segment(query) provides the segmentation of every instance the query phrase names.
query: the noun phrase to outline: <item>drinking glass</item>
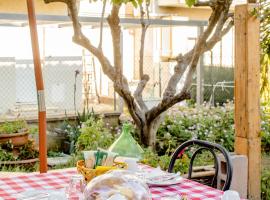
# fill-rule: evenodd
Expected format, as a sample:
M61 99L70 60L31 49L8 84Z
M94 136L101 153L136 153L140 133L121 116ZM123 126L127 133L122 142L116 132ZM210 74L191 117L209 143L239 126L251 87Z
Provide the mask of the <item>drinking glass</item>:
M225 191L222 197L222 200L240 200L240 197L238 192L236 191L230 190L226 190L228 191Z
M66 189L66 195L67 199L72 200L82 200L83 198L83 192L85 187L85 183L84 178L82 175L73 175L70 179L69 184Z
M124 161L128 166L127 170L134 172L138 171L138 162L137 164L138 159L134 158L130 158L126 157L125 159L124 157Z

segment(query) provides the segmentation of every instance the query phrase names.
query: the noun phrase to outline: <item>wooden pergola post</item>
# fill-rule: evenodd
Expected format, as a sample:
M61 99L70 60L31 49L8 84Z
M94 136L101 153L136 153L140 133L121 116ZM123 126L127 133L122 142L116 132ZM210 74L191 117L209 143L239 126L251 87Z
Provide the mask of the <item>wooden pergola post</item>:
M250 13L254 7L252 4L245 4L235 6L235 129L236 133L235 144L235 153L248 156L248 199L260 199L260 192L261 186L260 182L261 172L261 149L260 126L260 58L259 35L259 20Z

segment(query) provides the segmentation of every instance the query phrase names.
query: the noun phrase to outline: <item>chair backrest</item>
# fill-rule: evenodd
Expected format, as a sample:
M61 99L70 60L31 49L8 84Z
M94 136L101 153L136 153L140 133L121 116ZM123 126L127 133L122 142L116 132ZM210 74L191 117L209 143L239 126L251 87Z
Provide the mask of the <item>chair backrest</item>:
M217 177L219 165L218 167L218 160L216 154L214 150L217 150L222 153L226 161L226 164L227 174L226 180L222 189L224 191L229 190L231 184L233 171L231 158L228 152L225 148L218 144L212 143L207 141L197 140L190 140L181 144L176 150L173 154L169 165L168 172L172 172L174 167L175 162L184 152L186 148L194 145L198 145L200 148L194 152L194 153L191 158L189 168L188 178L191 179L192 170L193 162L195 158L201 151L206 150L210 151L214 158L215 162L215 173L214 178L212 184Z

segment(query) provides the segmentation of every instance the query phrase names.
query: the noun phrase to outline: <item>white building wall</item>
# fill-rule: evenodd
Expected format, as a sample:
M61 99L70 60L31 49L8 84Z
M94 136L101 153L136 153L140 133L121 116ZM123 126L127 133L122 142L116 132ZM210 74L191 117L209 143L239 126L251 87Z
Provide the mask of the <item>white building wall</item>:
M4 113L14 105L16 100L16 82L14 82L16 76L15 65L14 59L12 62L12 58L9 62L5 62L7 61L7 58L3 58L3 59L4 60L0 59L0 114Z
M79 57L72 59L64 60L68 57L64 57L51 60L47 60L44 68L43 69L45 88L46 103L48 107L53 107L64 110L71 110L75 109L74 106L74 91L75 93L75 97L76 109L82 108L82 61ZM76 79L76 83L75 82L75 71L79 72ZM76 85L76 93L74 90L75 83Z

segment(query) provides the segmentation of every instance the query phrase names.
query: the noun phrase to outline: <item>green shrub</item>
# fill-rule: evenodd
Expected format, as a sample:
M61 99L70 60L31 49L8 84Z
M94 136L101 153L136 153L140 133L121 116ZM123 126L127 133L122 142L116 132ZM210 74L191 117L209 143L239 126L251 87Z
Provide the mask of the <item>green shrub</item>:
M164 121L160 126L157 132L157 139L156 143L157 147L157 151L158 155L160 155L169 154L173 152L178 145L187 140L191 139L192 135L192 131L185 128L193 123L194 122L181 118L184 120L179 120L179 116L174 118L169 116L166 116Z
M144 151L143 158L139 161L142 163L148 165L152 167L159 167L163 170L167 171L171 158L168 154L160 156L159 156L150 149L145 149ZM174 172L181 172L182 174L187 173L188 169L189 160L187 156L187 155L184 154L182 158L175 161Z
M34 172L39 171L39 164L37 161L36 163L32 163L16 165L1 165L0 168L1 171L5 171L10 173L11 172Z
M18 148L14 148L13 144L9 142L7 142L3 144L0 145L0 161L9 161L24 160L29 159L38 158L39 152L35 149L33 141L29 140L26 144Z
M69 142L73 142L76 143L81 132L79 131L81 131L80 126L76 123L71 123L71 122L67 120L63 120L65 121L61 124L60 129L64 131L67 135L67 137L69 141Z
M262 200L265 200L270 199L270 170L265 170L262 172L261 183L261 196Z
M157 149L158 155L163 155L166 153L172 153L178 145L179 145L183 142L192 138L196 139L212 141L212 142L219 143L230 151L234 151L234 122L233 109L231 104L227 104L226 106L222 107L207 108L203 107L199 109L182 107L179 108L179 112L175 113L169 113L166 117L164 121L161 125L157 132Z
M202 140L206 140L220 144L225 147L229 151L234 151L234 134L235 130L234 125L234 113L233 104L229 103L221 106L211 108L203 107L199 108L185 107L179 107L179 112L171 112L166 116L164 122L160 126L157 132L157 151L158 155L163 155L167 153L172 153L178 145L179 145L183 142L192 138ZM262 108L261 131L262 151L270 154L270 114L266 112Z
M27 125L26 121L22 120L18 120L18 121L9 122L5 122L0 125L0 134L6 134L17 133L23 130L27 129Z
M79 112L77 113L76 122L68 120L67 115L63 122L60 126L59 129L63 131L66 135L71 147L70 146L69 152L70 154L75 152L75 148L74 147L81 133L82 127L83 124L87 122L87 120L97 121L99 119L97 115L94 112L93 107L91 111L88 109L84 108L82 112L81 113Z
M268 153L270 152L270 115L263 112L262 116L261 127L261 136L262 140L261 141L262 147L262 151Z
M15 158L12 152L8 151L4 149L2 149L1 145L0 147L0 161L14 161L15 159Z
M93 117L91 117L84 123L83 123L80 136L79 136L77 141L76 146L77 151L86 150L96 150L98 147L107 149L113 142L114 141L114 137L113 136L107 128L105 128L104 124L101 118L97 119Z
M82 113L78 112L77 115L77 122L80 126L88 120L91 119L98 120L98 118L97 113L96 115L92 106L91 112L89 109L85 108L83 109Z
M19 148L19 154L17 159L20 160L24 160L29 159L38 158L39 154L39 152L35 149L33 141L29 140L26 144Z

